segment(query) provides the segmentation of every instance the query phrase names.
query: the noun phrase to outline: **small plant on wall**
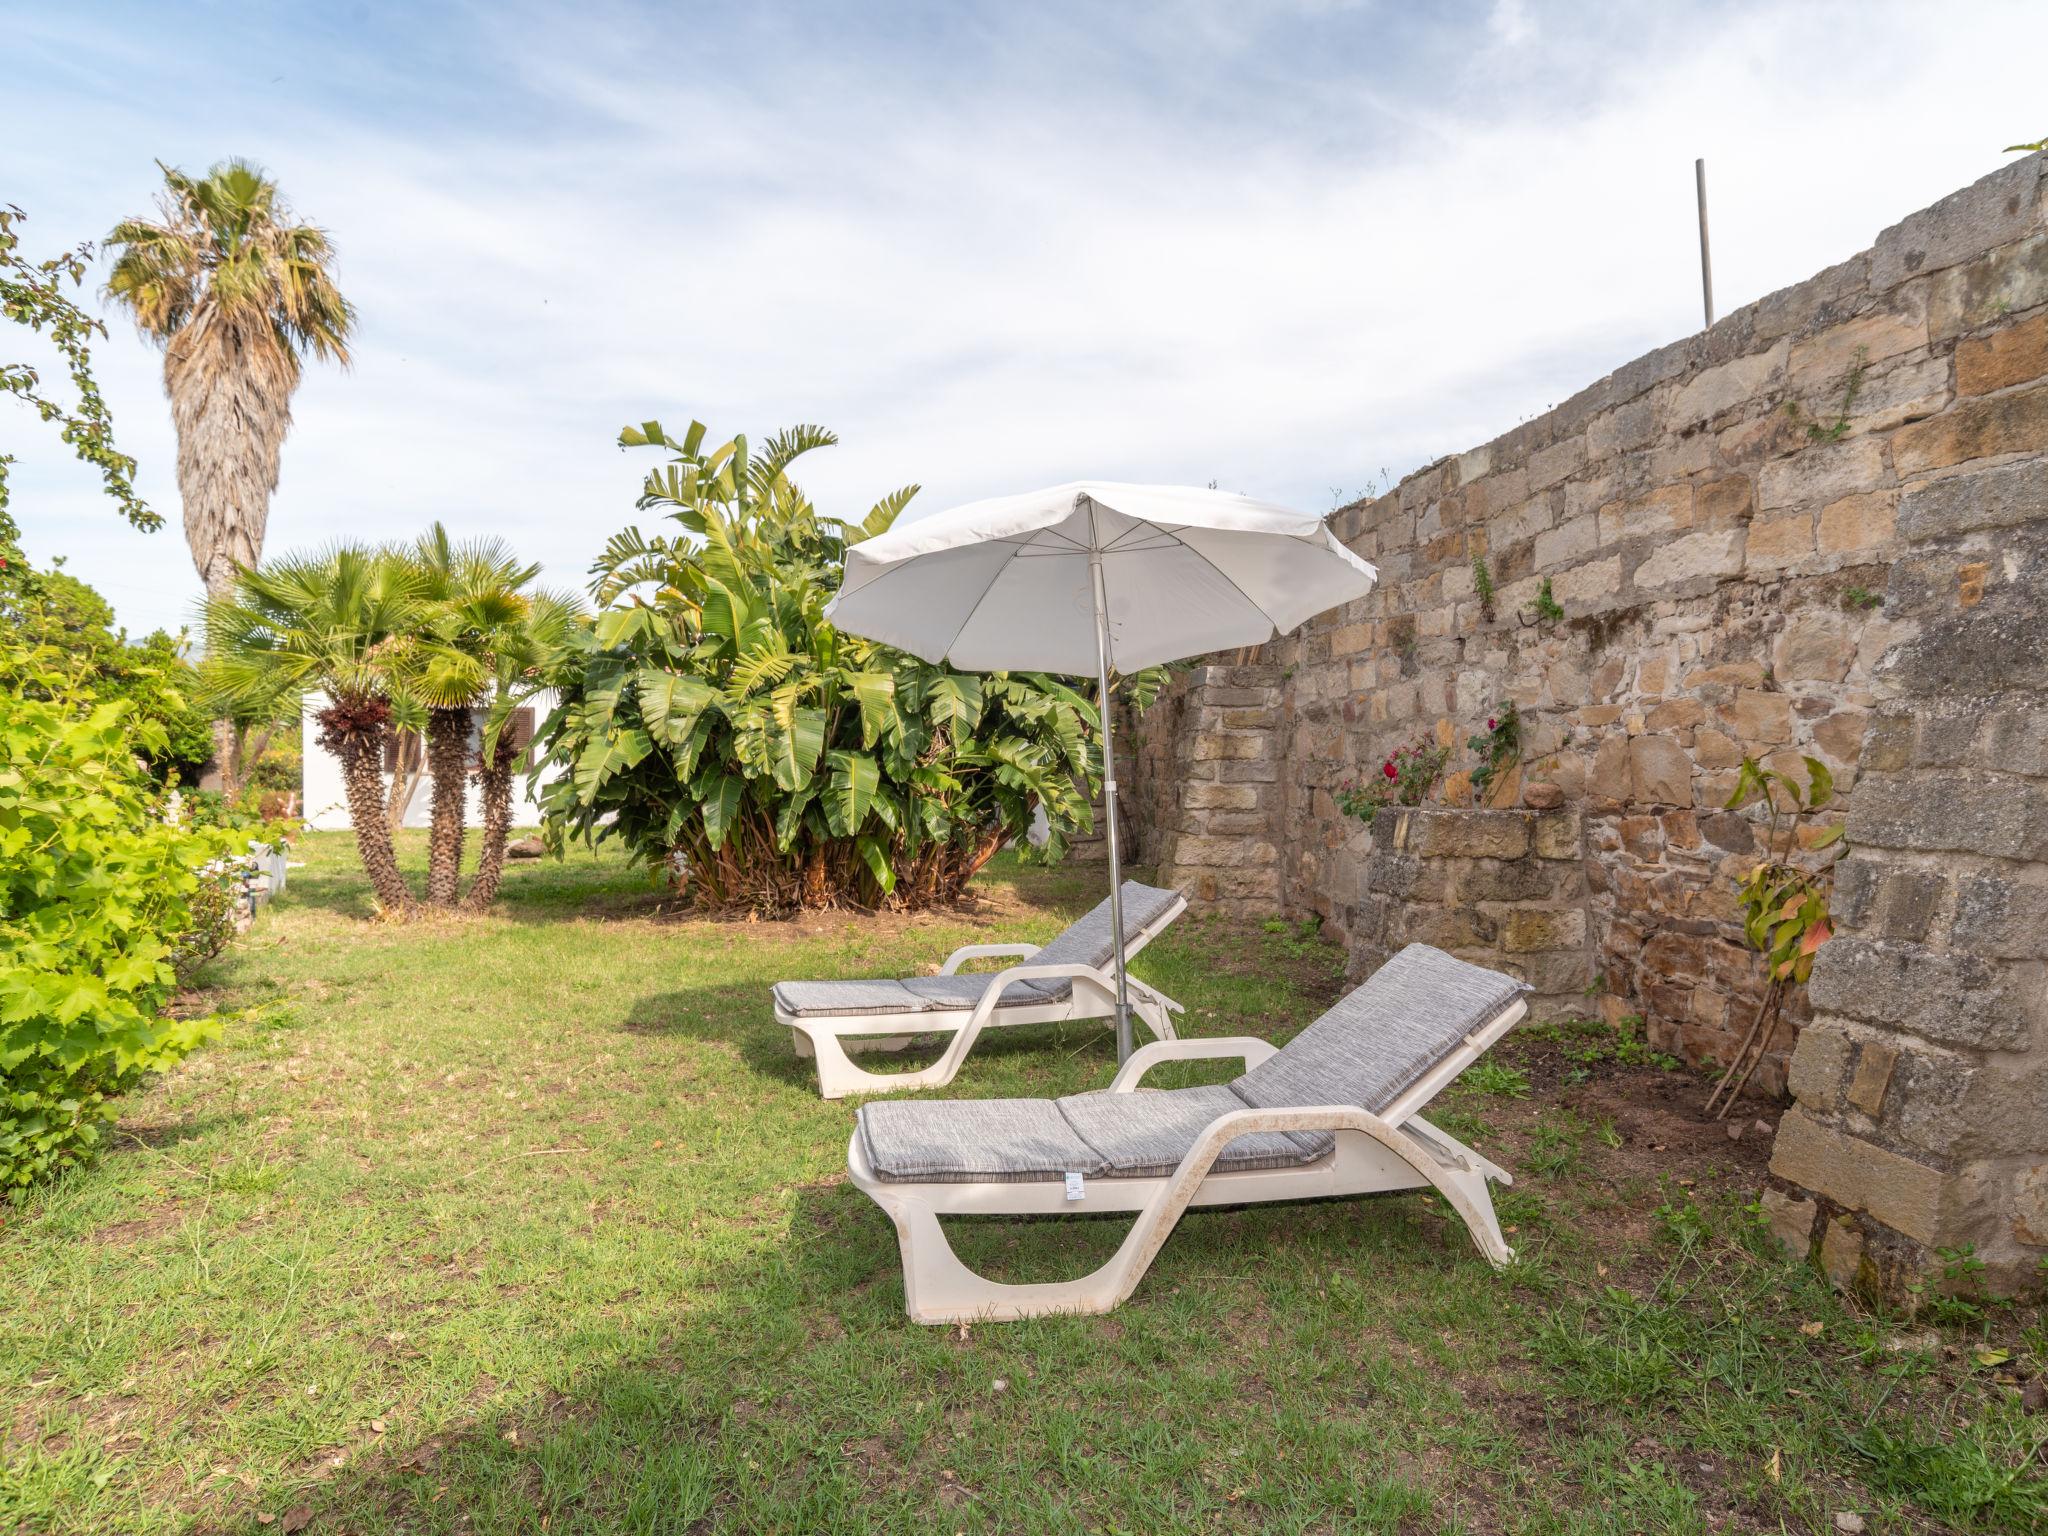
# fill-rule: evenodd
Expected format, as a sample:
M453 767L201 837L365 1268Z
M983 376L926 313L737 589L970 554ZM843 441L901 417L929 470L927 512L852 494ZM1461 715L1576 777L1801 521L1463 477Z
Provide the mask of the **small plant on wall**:
M1707 1107L1724 1116L1767 1051L1786 991L1807 981L1815 953L1831 934L1829 908L1833 861L1814 871L1793 864L1803 824L1833 801L1832 773L1818 758L1806 756L1807 783L1803 786L1792 776L1745 758L1726 809L1737 809L1763 801L1770 811L1764 838L1764 856L1738 884L1746 941L1765 956L1769 984L1751 1025ZM1828 827L1804 845L1812 851L1824 850L1839 844L1841 826Z
M1505 781L1505 775L1520 761L1522 742L1517 705L1511 700L1501 706L1486 722L1485 729L1468 738L1467 746L1479 760L1471 773L1471 783L1475 802L1484 803L1490 789Z
M1374 776L1363 783L1348 779L1336 790L1336 803L1344 813L1369 821L1379 810L1392 806L1420 806L1441 779L1453 749L1427 742L1412 742L1401 745L1386 757Z

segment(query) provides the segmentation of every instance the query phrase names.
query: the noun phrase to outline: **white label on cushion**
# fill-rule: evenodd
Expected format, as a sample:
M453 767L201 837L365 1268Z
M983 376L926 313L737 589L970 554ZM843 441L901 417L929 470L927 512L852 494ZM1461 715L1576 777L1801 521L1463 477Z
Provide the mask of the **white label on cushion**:
M1084 1199L1084 1177L1080 1171L1068 1171L1065 1175L1065 1198L1071 1201Z

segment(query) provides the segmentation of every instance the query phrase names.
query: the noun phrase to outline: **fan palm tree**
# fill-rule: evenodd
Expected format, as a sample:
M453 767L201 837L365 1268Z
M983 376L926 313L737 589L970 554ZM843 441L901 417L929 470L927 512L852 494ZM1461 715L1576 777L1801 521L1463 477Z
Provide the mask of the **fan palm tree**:
M431 609L418 641L400 660L406 693L428 709L427 766L433 782L427 900L434 905L454 905L460 892L460 866L465 837L467 784L473 764L482 775L498 772L495 751L502 743L502 727L492 741L492 757L480 761L472 756L471 742L478 709L492 702L502 667L515 676L534 664L532 623L538 594L527 591L541 567L519 561L502 539L486 538L457 544L438 521L402 556L414 566ZM503 820L499 836L509 824L510 760L502 766ZM487 847L492 829L489 813L495 780L485 778Z
M278 482L281 446L291 423L290 403L308 354L347 366L356 312L332 281L333 244L324 229L294 220L272 181L247 161L229 159L199 179L158 162L165 181L160 220L128 219L113 228L106 245L119 252L110 271L106 294L129 310L142 334L164 349L164 379L178 437L177 472L188 546L210 599L225 599L240 567L254 567L262 554L269 499ZM237 736L230 721L215 724L216 757L229 794L238 788Z
M416 716L419 706L404 692L403 675L421 669L418 638L432 613L421 573L411 562L383 551L347 544L236 570L226 591L204 603L207 652L201 676L214 703L265 718L281 718L301 710L308 694L324 691L328 701L315 718L321 729L320 744L338 757L359 854L381 908L390 916L410 916L418 904L399 871L383 800L382 757L394 721Z

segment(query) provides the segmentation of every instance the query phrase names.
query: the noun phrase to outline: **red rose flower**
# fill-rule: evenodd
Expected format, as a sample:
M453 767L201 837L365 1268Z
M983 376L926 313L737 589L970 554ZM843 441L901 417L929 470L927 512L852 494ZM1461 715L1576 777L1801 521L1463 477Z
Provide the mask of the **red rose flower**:
M1497 729L1497 720L1490 718L1487 723L1487 727L1490 731Z
M1398 773L1396 768L1392 761L1388 761L1383 766L1383 772L1386 777L1390 779L1398 777Z

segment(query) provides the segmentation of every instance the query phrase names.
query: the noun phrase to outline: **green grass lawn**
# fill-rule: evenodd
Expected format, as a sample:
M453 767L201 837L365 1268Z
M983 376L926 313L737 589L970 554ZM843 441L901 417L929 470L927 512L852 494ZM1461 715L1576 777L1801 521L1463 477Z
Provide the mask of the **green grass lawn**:
M1767 1258L1752 1212L1764 1145L1696 1122L1702 1080L1619 1063L1596 1035L1510 1041L1496 1070L1447 1094L1440 1119L1519 1175L1500 1203L1524 1259L1497 1277L1433 1200L1417 1195L1188 1216L1131 1302L1113 1316L930 1330L905 1320L893 1231L843 1177L851 1107L822 1102L766 1003L776 978L918 972L959 942L1046 938L1097 898L1099 871L994 869L975 913L737 925L688 919L612 858L515 866L490 917L377 925L346 836L312 837L288 893L205 975L209 1005L260 1012L129 1103L104 1160L0 1212L0 1530L40 1533L914 1531L1824 1531L1849 1510L1878 1531L2045 1528L2044 1419L2020 1405L2048 1344L2038 1309L1958 1301L1913 1324L1844 1306L1802 1268ZM1184 920L1134 968L1188 1004L1187 1033L1289 1035L1335 994L1342 957L1304 932ZM1098 1024L985 1036L949 1095L1055 1094L1106 1083L1114 1050ZM1121 1221L962 1223L962 1257L1008 1279L1080 1273L1115 1247Z

